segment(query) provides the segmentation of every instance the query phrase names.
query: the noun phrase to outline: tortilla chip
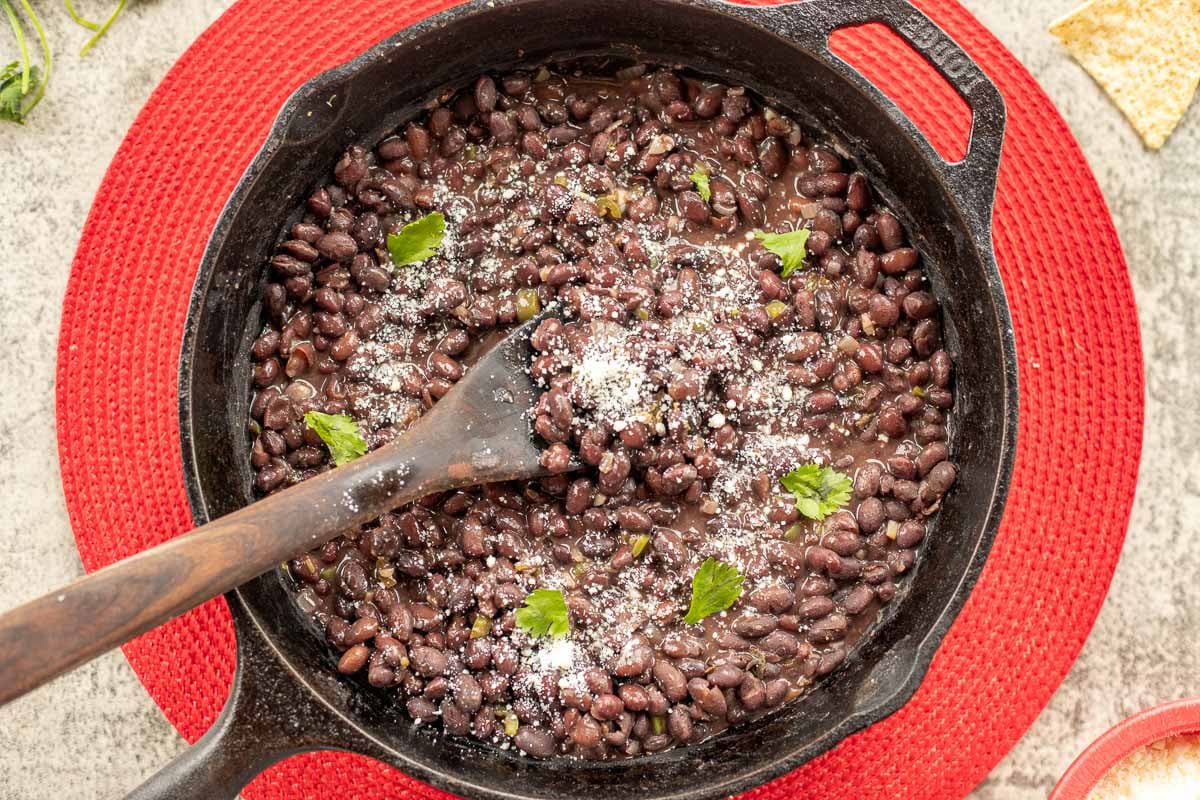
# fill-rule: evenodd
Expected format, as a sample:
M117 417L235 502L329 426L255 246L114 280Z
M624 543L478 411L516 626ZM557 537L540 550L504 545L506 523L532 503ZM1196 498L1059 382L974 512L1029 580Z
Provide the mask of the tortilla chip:
M1151 149L1160 148L1185 113L1200 80L1200 0L1092 0L1080 8L1052 24L1049 29L1107 93Z

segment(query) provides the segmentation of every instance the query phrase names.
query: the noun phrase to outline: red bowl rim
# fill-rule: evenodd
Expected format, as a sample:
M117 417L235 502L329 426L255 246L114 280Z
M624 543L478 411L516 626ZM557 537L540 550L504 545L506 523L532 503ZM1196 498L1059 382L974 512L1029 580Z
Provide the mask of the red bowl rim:
M1119 722L1094 741L1073 761L1051 792L1049 800L1084 800L1101 778L1130 753L1145 745L1176 735L1200 733L1200 696L1157 705Z

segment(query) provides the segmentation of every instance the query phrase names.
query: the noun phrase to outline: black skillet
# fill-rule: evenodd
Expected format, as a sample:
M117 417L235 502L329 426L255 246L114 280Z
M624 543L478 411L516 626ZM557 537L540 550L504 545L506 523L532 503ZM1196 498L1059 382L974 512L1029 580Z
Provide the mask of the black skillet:
M307 750L338 749L370 755L449 792L480 798L710 798L738 793L783 774L899 708L915 692L938 646L980 573L1001 517L1015 450L1017 407L1015 347L1005 296L992 253L991 214L1006 113L998 90L966 54L935 25L903 0L826 0L755 9L709 0L475 0L407 28L353 61L314 78L291 97L221 215L200 266L187 319L180 368L180 419L187 490L197 526L252 501L247 435L248 349L259 323L257 294L269 253L285 226L279 210L298 206L350 142L377 141L445 86L462 86L484 69L501 70L551 59L601 54L686 66L732 84L745 84L814 128L838 136L900 215L923 254L946 313L946 340L958 367L952 450L961 478L945 501L906 597L890 606L875 635L809 696L756 723L687 748L614 763L534 760L411 725L388 698L338 674L319 633L295 608L279 573L266 574L227 595L237 631L239 664L230 698L215 725L201 740L129 796L141 800L232 798L251 777L279 759ZM837 28L873 21L886 23L926 57L965 99L974 116L968 153L961 163L944 163L907 118L867 80L829 51L828 35Z

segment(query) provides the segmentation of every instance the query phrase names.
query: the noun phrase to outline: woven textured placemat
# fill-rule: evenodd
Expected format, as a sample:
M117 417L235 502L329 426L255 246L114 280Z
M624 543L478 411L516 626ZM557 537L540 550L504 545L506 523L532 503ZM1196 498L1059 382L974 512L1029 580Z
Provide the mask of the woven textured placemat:
M1141 351L1133 297L1113 222L1076 142L1044 93L1010 53L954 0L920 0L919 5L975 58L1006 95L1009 118L995 217L997 255L1011 303L1020 361L1021 409L1016 467L1003 525L983 575L913 700L900 711L809 764L747 795L758 800L825 797L954 798L966 794L1017 741L1060 683L1079 651L1104 598L1122 543L1136 483L1143 415ZM134 123L102 183L81 238L64 303L57 380L57 421L64 492L83 563L90 571L175 536L191 526L180 465L176 407L177 361L189 292L209 231L283 101L303 81L446 4L438 0L344 0L298 4L284 0L241 0L205 32L170 71ZM153 698L186 739L195 740L211 725L226 698L234 667L233 630L224 601L216 600L126 645L125 655ZM961 151L967 126L960 99L889 31L870 26L837 34L836 48L897 100L943 152ZM250 800L294 798L408 798L445 796L381 764L346 754L318 753L293 757L256 779L243 793Z

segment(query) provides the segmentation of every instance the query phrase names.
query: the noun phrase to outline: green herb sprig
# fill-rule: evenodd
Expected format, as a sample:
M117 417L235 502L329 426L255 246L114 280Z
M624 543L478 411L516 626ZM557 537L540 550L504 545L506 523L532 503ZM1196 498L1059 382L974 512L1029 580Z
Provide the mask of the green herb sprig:
M78 55L83 56L100 40L122 12L125 7L127 0L118 0L116 7L104 22L98 25L82 18L76 20L84 27L94 31L93 36L89 38ZM74 19L77 17L69 2L67 2L68 9Z
M28 114L42 100L52 71L53 59L47 38L35 11L27 0L18 0L38 36L42 51L43 65L41 69L32 64L23 26L10 0L0 0L0 6L13 32L17 45L20 59L5 66L0 73L0 119L22 124Z
M13 62L0 69L0 120L23 123L26 114L36 104L40 97L33 97L26 105L26 100L37 91L42 91L41 70L36 66L31 66L27 72L23 68L21 62Z
M851 497L851 481L849 477L828 467L822 467L816 464L807 464L794 469L780 478L780 483L794 496L796 509L807 518L819 521L846 505Z
M305 414L305 424L319 436L328 448L336 466L341 466L367 453L367 446L360 434L357 425L353 419L346 415L332 415L316 411L310 411Z
M711 615L727 609L734 604L741 595L744 578L736 568L709 557L701 565L693 577L691 602L687 613L683 620L685 624L694 624Z
M765 248L780 257L783 263L781 277L787 278L794 272L802 267L804 259L807 253L806 246L810 232L807 228L779 234L756 231L754 235L760 240Z
M420 262L435 254L443 242L445 234L445 216L439 212L434 212L405 225L399 233L390 233L387 238L387 245L394 266L404 266Z
M0 0L0 8L8 22L18 49L19 59L0 68L0 120L23 124L31 111L39 104L46 92L53 70L53 54L40 19L29 0ZM103 23L98 24L79 14L70 0L63 1L71 20L93 33L80 51L81 57L87 53L107 31L124 9L127 0L119 0L114 10ZM43 63L40 68L32 63L21 17L17 13L18 5L36 33L41 47Z
M563 637L571 630L568 611L562 591L544 588L535 590L526 596L523 607L516 610L515 615L516 626L534 638L539 638L544 636Z

